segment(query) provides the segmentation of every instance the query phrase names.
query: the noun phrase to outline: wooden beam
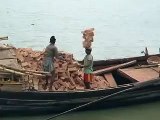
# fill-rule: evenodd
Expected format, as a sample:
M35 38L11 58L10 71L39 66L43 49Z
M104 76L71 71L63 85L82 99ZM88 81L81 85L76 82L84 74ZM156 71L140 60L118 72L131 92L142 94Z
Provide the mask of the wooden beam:
M104 66L111 65L120 64L134 60L137 60L138 64L140 62L145 62L143 61L147 62L147 59L150 57L155 56L159 56L160 58L160 54L153 54L151 55L145 56L131 57L127 58L115 59L101 60L94 61L94 67L100 66ZM84 62L80 61L78 62L82 64Z
M155 64L153 65L144 65L133 67L136 69L149 68L154 67L158 67L159 65L160 64Z
M132 65L136 63L138 61L134 60L126 63L125 63L113 66L106 68L94 71L93 74L98 75L104 74L110 72L111 72L120 68L124 68Z

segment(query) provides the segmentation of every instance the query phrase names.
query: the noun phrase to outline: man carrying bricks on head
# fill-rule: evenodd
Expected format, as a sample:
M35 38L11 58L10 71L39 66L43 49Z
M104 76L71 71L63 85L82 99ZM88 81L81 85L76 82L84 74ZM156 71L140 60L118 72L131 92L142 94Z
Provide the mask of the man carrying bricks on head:
M84 41L83 42L83 47L85 48L86 56L84 58L84 64L80 66L84 68L83 73L84 71L84 82L86 89L90 89L91 88L90 86L90 82L91 84L93 77L93 73L92 75L93 71L93 57L91 53L92 49L91 46L93 41L94 31L93 33L94 29L95 28L89 28L91 29L87 29L83 31L82 32Z
M90 89L90 82L91 84L93 77L93 73L92 75L93 71L93 56L91 54L92 49L91 48L87 48L86 50L85 48L86 56L84 58L84 66L83 64L84 70L83 69L84 73L84 82L86 89Z

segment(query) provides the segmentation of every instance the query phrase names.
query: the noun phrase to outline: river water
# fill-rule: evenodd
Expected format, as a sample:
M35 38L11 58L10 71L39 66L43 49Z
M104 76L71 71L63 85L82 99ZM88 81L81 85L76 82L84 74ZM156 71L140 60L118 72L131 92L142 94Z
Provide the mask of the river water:
M95 27L95 34L93 46L93 55L95 60L102 59L116 58L133 56L142 55L141 52L147 46L150 54L159 52L160 42L160 0L0 0L0 36L9 36L9 40L4 42L10 44L11 44L17 47L30 47L36 50L42 50L48 45L50 36L55 35L57 39L56 45L58 46L59 50L68 52L73 53L75 59L82 60L84 55L84 50L82 47L82 36L81 31L86 28ZM160 107L160 102L148 104L128 107L124 107L110 110L92 111L70 114L58 119L67 119L71 120L76 119L80 119L95 120L99 119L118 120L127 120L125 119L133 120L137 119L138 120L158 120ZM3 120L18 120L22 119L27 120L41 120L47 116L37 116L35 117L27 117L3 118Z
M14 45L17 47L29 47L40 50L44 49L48 42L51 35L55 35L57 39L57 45L60 50L69 52L73 53L76 59L82 59L84 55L84 50L82 47L82 36L81 31L86 28L93 27L95 28L95 34L93 46L93 51L94 59L104 59L125 57L132 56L141 55L141 51L146 47L148 47L149 53L158 53L160 45L160 15L159 17L160 9L160 2L157 0L26 0L0 0L0 36L9 36L9 41L7 42Z
M128 106L116 108L103 110L92 111L78 112L69 113L59 117L52 119L55 120L90 120L159 120L160 118L159 112L160 110L160 102L154 102L156 103L140 104L141 105ZM44 120L54 115L49 114L51 115L30 116L12 117L6 117L0 118L0 120Z

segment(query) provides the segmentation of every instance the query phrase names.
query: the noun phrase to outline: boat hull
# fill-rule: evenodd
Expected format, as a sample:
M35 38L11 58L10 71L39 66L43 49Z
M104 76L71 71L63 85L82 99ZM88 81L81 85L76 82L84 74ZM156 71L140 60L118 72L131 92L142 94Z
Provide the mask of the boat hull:
M10 91L0 91L0 115L15 114L13 115L28 114L33 114L50 113L60 113L78 106L93 102L97 100L98 101L94 103L77 110L95 110L105 108L116 107L124 105L136 104L158 100L160 100L160 81L159 79L157 83L150 82L151 80L146 80L146 79L143 81L150 81L148 85L141 86L142 83L139 81L134 82L129 80L130 79L120 76L117 72L117 68L111 72L116 83L116 87L111 86L110 88L103 89L99 90L95 90L75 91L63 91L59 92L55 91L51 92L31 91L22 91L18 92ZM97 70L104 68L111 65L119 64L132 60L137 60L137 65L141 65L141 63L146 63L147 59L151 56L145 56L141 57L137 57L120 59L100 61L94 62L94 69ZM141 87L136 87L136 89L133 89L138 83ZM105 99L101 100L100 99L105 97L106 96L110 96ZM155 55L160 57L160 54ZM131 89L130 91L127 91L127 89ZM155 80L156 78L158 76L155 76ZM123 92L120 91L125 91Z
M16 115L25 114L37 114L44 113L42 114L49 113L57 113L62 112L67 110L93 101L105 96L125 90L134 87L132 86L123 86L123 87L108 89L101 90L97 90L70 92L13 92L1 91L0 94L0 113L1 115L12 114L18 114ZM84 108L80 109L81 110L89 110L87 109L93 110L105 108L116 107L124 105L136 104L141 103L148 102L160 99L160 83L155 83L157 84L151 84L150 86L138 88L139 89L129 91L127 92L123 92L114 96L109 97L106 99L99 101Z

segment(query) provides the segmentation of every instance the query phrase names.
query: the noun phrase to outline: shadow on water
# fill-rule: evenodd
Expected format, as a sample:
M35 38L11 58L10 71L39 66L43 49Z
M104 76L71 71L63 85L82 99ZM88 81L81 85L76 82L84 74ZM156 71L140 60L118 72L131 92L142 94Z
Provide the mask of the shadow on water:
M160 106L160 101L156 101L158 102L144 104L134 105L121 107L115 108L105 109L101 110L83 111L69 113L58 117L53 119L54 120L90 120L159 120L160 114L159 116ZM47 114L49 115L45 115L29 116L15 116L1 117L0 120L44 120L48 118L49 117L53 116L55 114Z

